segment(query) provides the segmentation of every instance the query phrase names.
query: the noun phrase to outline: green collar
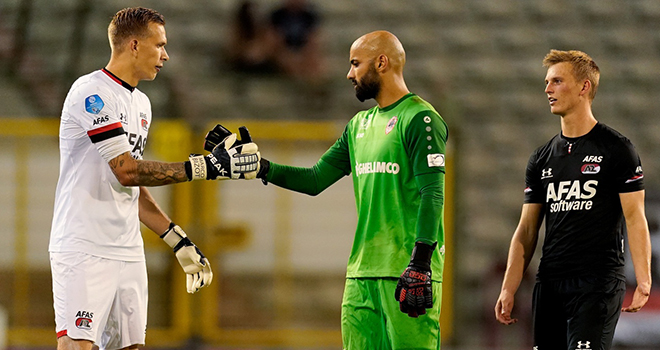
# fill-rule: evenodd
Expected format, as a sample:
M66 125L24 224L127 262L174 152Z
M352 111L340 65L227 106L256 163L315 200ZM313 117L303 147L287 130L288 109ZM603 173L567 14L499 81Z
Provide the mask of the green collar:
M407 94L394 103L390 105L383 108L378 108L378 112L387 112L395 108L402 102L406 99L415 95L415 94L411 92Z

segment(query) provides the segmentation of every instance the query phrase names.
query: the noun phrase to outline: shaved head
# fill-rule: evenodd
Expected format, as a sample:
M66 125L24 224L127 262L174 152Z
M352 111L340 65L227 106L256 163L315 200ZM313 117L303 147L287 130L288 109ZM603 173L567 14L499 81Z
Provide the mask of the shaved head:
M375 31L364 35L355 40L350 49L349 60L351 66L346 78L353 83L357 98L361 101L374 98L381 107L395 102L409 92L403 77L403 70L406 60L404 48L396 36L388 31Z
M381 54L387 56L390 64L394 71L398 73L402 72L406 60L404 48L401 43L395 35L387 31L375 31L364 35L357 39L351 46L351 52L359 52L364 53L369 60L377 59Z

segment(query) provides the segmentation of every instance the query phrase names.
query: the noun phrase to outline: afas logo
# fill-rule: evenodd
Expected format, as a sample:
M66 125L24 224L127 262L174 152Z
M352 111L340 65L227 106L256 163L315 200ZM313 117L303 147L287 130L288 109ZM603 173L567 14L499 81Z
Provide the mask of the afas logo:
M146 136L144 137L141 135L133 133L127 133L129 144L134 147L131 152L135 159L140 159L143 155L147 140Z
M549 203L554 201L588 199L593 198L597 192L598 181L592 180L587 181L583 184L578 180L573 181L562 181L557 184L557 188L554 183L549 183L547 190L546 201Z
M93 125L99 125L101 124L109 121L109 117L108 115L104 115L106 116L96 118L93 123Z
M583 185L578 179L574 181L562 181L557 184L551 182L548 185L546 197L546 202L550 205L550 213L574 211L591 210L593 206L592 198L596 195L598 182L599 181L593 180L586 181Z
M603 156L594 156L586 155L582 162L593 162L598 163L602 162Z

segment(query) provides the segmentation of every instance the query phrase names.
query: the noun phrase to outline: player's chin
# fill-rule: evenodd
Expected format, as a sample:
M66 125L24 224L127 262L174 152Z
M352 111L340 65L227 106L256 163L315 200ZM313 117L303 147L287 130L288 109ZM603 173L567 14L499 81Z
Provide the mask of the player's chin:
M553 114L562 116L563 115L562 111L558 108L554 106L551 106L550 108L550 112Z

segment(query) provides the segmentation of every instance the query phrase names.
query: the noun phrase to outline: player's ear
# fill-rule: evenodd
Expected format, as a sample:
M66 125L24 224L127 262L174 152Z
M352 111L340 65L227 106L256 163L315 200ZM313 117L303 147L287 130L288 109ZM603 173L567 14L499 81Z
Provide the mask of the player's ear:
M138 46L138 40L136 39L131 39L129 43L129 47L130 51L134 54L137 54Z
M382 72L384 72L389 66L389 60L387 56L383 54L381 54L376 60L375 64L376 66L377 71Z
M582 96L588 94L592 87L591 83L589 80L585 80L583 83L582 90L581 88L580 95Z

